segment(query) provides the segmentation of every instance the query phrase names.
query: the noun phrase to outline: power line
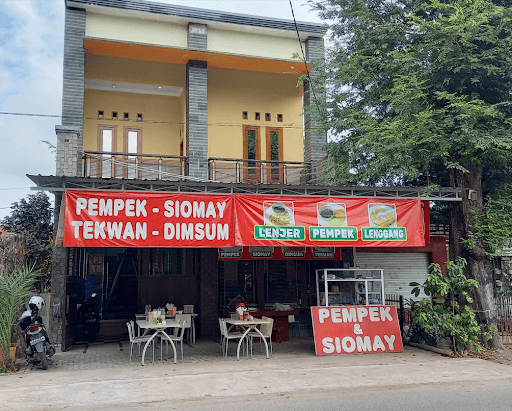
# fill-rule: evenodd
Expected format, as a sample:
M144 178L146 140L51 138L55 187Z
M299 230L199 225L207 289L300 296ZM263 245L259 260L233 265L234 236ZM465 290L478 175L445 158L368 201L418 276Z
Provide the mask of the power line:
M0 190L12 190L25 189L29 189L32 187L16 187L14 188L0 188Z
M61 115L57 115L41 114L22 113L7 112L0 112L0 114L7 115L24 116L43 117L47 117L58 118L62 117Z
M290 7L296 31L298 40L300 47L307 75L308 80L311 85L311 90L313 94L314 101L323 127L327 134L328 130L325 123L320 109L318 105L318 101L316 95L308 66L307 65L307 61L304 50L302 44L300 40L300 36L297 23L295 17L293 8L291 0L289 0Z
M57 115L33 114L29 113L20 113L4 112L0 112L0 114L9 115L21 116L44 117L59 118L63 116ZM160 124L181 125L185 125L187 124L184 122L162 121L154 120L143 120L135 122L137 123ZM246 124L222 123L208 123L207 126L226 127L242 127ZM295 129L303 129L302 125L297 124L293 123L287 123L279 126L280 128ZM100 119L104 122L122 122L125 120L104 119ZM99 120L98 118L90 117L82 117L83 120Z

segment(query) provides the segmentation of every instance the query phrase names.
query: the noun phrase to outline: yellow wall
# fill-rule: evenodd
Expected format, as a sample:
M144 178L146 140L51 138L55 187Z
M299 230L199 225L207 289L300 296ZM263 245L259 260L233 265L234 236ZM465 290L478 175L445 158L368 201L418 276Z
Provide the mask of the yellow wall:
M185 129L182 123L182 106L183 102L181 97L173 97L143 94L139 94L86 89L84 95L84 126L83 149L97 151L97 124L112 125L117 126L117 152L123 152L123 127L129 126L134 127L142 127L142 154L179 155L180 142ZM99 110L104 111L105 118L100 120L97 115ZM118 112L118 120L111 120L112 111ZM138 112L143 114L143 122L136 121ZM125 112L129 113L130 121L124 121L123 116Z
M184 25L170 24L172 23L153 20L122 17L113 15L101 15L88 13L86 19L86 36L107 39L140 43L152 44L166 46L187 48L187 39L188 27Z
M180 87L184 89L180 97L176 97L86 89L84 95L84 150L97 150L97 124L117 125L117 151L121 153L123 146L123 126L142 127L142 152L146 154L179 155L180 142L185 132L184 118L186 91L186 66L174 64L140 61L136 60L92 55L87 55L85 69L85 79L130 83ZM137 113L143 113L143 123L135 121ZM111 120L112 111L118 112L118 121ZM130 116L130 121L123 121L123 112L128 112ZM97 118L99 110L104 111L105 118L101 120Z
M156 85L170 87L186 87L186 66L181 64L164 63L114 57L86 54L84 79L108 81L137 84Z
M261 35L252 33L223 30L208 28L208 49L209 51L260 57L291 60L294 53L301 53L300 45L297 38L270 36L272 35Z
M89 79L127 83L183 87L181 97L173 97L86 89L84 99L84 150L97 150L97 124L117 124L117 151L122 151L122 126L143 127L142 152L148 154L179 155L180 141L186 146L186 65L150 62L92 55L86 55L85 79ZM265 127L283 127L283 161L303 161L302 102L302 88L297 86L296 75L264 73L209 67L208 72L208 157L243 159L243 125L260 126L262 160L265 159L266 150L265 139ZM110 120L112 111L118 111L119 121ZM138 112L143 114L143 123L134 121ZM122 118L124 112L129 112L131 121L126 122ZM104 111L105 119L98 120L98 110ZM248 111L248 120L242 120L242 111ZM265 113L271 113L271 121L265 121ZM283 122L277 122L277 114L283 114ZM255 112L260 112L260 121L255 121Z
M224 69L209 68L208 73L208 137L209 141L208 152L209 157L243 159L243 125L259 126L262 145L261 152L263 160L266 152L265 139L265 127L283 127L283 161L303 161L302 103L301 88L297 86L297 77L292 75L262 73ZM242 120L242 111L248 111L248 120ZM265 113L271 113L271 121L265 121ZM283 114L283 122L277 122L277 114ZM255 112L260 112L260 121L255 121Z

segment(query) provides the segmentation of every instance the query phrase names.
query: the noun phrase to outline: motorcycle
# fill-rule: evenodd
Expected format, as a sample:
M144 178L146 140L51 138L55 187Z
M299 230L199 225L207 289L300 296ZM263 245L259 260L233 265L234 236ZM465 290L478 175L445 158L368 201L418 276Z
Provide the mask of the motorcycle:
M84 336L87 341L91 342L96 340L96 336L100 329L100 317L97 308L97 304L96 300L97 294L93 293L90 298L86 299L82 304L77 306L79 315L77 338L84 338Z
M43 369L48 370L48 358L55 354L55 345L51 344L45 327L39 312L44 307L44 300L38 296L33 296L29 301L28 306L28 310L24 311L18 321L18 324L24 334L27 347L25 350L25 354L29 363L41 363Z

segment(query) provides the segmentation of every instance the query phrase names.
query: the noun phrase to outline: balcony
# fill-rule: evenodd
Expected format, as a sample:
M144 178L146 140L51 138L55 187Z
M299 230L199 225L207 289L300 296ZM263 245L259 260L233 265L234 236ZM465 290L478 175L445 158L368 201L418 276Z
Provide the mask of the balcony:
M214 158L209 158L208 163L209 179L214 181L230 183L271 184L280 184L297 185L306 184L310 177L311 171L311 163L302 162L282 161L253 160L243 159Z
M150 154L141 154L95 151L84 151L82 158L82 174L84 177L107 178L141 179L154 180L180 180L186 173L188 157L184 156L174 156Z

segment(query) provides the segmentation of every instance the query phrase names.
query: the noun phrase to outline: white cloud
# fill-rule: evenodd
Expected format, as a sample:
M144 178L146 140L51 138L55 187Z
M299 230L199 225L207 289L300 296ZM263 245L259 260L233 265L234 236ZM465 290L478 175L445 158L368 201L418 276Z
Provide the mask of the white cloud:
M61 115L64 19L65 0L0 0L0 112ZM54 175L55 171L54 156L40 140L56 141L55 126L60 124L60 118L53 118L5 115L0 114L0 151L2 160L0 162L0 220L10 213L11 204L35 192L28 189L34 184L27 178L26 174ZM248 0L244 1L192 0L160 0L160 2L202 8L286 19L293 19L288 0ZM314 13L309 12L309 6L304 5L305 0L292 0L296 20L321 22Z
M60 0L3 0L0 18L0 93L3 97L0 101L0 111L12 113L43 114L61 114L62 82L62 64L64 21L64 2ZM25 174L55 174L54 156L40 140L56 141L55 125L61 123L59 118L5 115L0 115L0 151L2 158L0 165L0 219L10 214L10 205L34 192L28 189L34 184L27 178Z

